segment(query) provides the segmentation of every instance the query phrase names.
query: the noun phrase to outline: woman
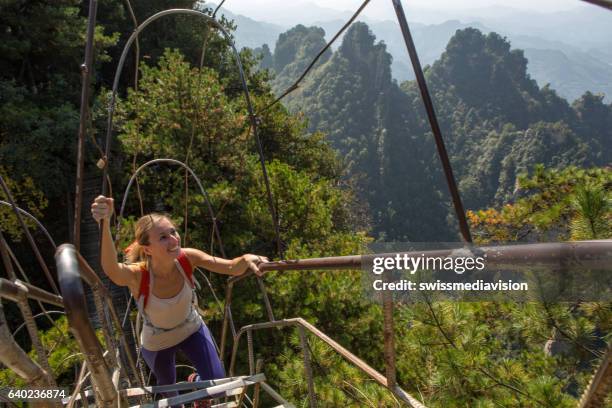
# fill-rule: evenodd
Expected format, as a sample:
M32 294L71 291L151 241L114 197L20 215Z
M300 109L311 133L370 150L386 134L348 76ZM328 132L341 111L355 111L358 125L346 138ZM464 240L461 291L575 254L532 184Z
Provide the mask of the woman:
M116 285L128 287L138 304L145 321L141 335L142 355L148 366L155 375L158 385L172 384L176 383L175 353L181 349L195 367L201 380L223 378L225 374L210 333L194 306L195 292L193 281L193 268L200 267L218 273L230 275L241 275L250 269L261 276L257 265L268 258L247 254L230 260L214 257L194 248L181 248L180 237L173 222L165 215L154 213L141 217L136 224L134 241L126 250L129 263L118 263L117 256L110 229L110 220L114 207L113 199L98 195L92 204L91 211L96 222L105 220L102 232L101 263L104 272Z

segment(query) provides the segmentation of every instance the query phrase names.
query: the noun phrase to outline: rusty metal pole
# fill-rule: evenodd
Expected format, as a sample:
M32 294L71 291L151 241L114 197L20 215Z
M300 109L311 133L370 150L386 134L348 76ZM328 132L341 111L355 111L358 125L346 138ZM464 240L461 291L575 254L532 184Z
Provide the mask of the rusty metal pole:
M94 37L97 9L97 0L90 0L89 7L87 33L87 39L85 51L85 61L80 67L82 79L82 84L80 114L77 153L77 169L76 180L75 203L73 233L72 240L78 252L80 246L80 228L82 204L84 163L85 137L87 124L89 117L89 90L91 74L93 67Z
M26 381L32 387L48 388L53 387L49 380L50 374L30 358L26 352L16 343L9 329L5 316L4 309L0 301L0 362L6 366ZM57 406L54 402L42 400L37 406L53 408Z
M304 327L298 325L298 330L300 338L301 346L303 353L304 373L306 378L309 398L309 404L311 408L316 408L317 405L314 384L312 369L310 351L308 345L306 334Z
M264 303L267 313L269 321L274 321L276 320L274 316L273 310L263 281L263 277L257 276L256 278L258 286L262 295Z
M28 288L21 284L16 278L12 263L9 257L8 250L8 246L0 231L0 254L7 273L15 285L21 289L17 298L17 304L23 316L30 339L32 344L32 348L36 351L38 359L38 363L49 375L47 379L50 385L56 386L49 363L47 353L41 341L29 303L27 294Z
M398 20L410 57L418 84L426 110L439 155L450 192L457 217L462 237L467 242L472 242L472 240L464 209L456 183L438 122L422 69L409 29L408 25L400 0L392 0Z
M224 314L224 318L222 326L221 341L220 349L219 353L222 360L225 352L226 343L227 339L227 331L230 326L232 330L232 336L235 338L236 334L231 313L231 306L233 286L233 282L229 281L226 287L225 300Z
M391 292L387 290L382 292L383 304L383 319L384 351L385 371L388 389L393 389L396 384L396 360L394 336L395 337L393 315L393 296ZM388 271L383 274L384 281L391 282Z

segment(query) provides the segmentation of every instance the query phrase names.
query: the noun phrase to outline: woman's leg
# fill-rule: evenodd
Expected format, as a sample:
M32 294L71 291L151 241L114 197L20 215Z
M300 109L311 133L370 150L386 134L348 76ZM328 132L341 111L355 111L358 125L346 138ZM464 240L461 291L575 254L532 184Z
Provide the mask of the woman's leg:
M145 361L155 376L157 381L157 385L165 385L174 384L176 381L176 367L175 362L176 346L157 351L150 351L142 347L141 352ZM166 398L178 395L178 392L163 393Z
M221 378L225 377L225 373L221 362L218 356L216 347L209 331L205 324L202 324L199 330L178 345L177 347L181 349L187 357L194 365L198 373L201 380L207 380Z

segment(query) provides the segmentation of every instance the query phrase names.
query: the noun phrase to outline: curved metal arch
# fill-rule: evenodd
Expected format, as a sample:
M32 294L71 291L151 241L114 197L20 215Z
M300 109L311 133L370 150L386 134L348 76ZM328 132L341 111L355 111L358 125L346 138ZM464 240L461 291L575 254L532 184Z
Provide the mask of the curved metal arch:
M187 170L195 180L205 199L210 216L212 220L214 232L220 247L221 254L224 258L226 257L222 241L220 235L215 215L209 197L200 180L195 173L189 166L178 160L165 158L160 158L149 161L140 166L132 175L129 181L123 196L120 211L117 217L117 227L119 227L119 222L123 215L128 195L132 185L136 179L137 175L146 168L154 164L161 163L168 163L178 165ZM117 228L117 232L115 242L117 242L119 238L119 228Z
M251 100L240 57L236 48L229 34L217 20L197 10L187 9L169 9L157 13L147 19L136 28L127 41L122 52L115 74L111 97L109 104L106 136L105 155L104 159L106 163L103 170L102 185L102 194L106 195L106 183L108 171L108 163L110 155L110 147L112 136L113 115L115 110L115 106L116 98L119 82L125 61L132 44L141 32L150 24L154 21L166 15L181 14L193 15L204 19L207 23L211 24L220 31L228 41L232 49L234 58L238 69L241 82L244 92L251 125L257 144L258 151L268 198L268 205L273 221L277 243L277 248L278 254L282 257L282 251L280 237L280 230L276 211L273 200L261 142L257 130L257 122L253 106Z
M56 249L57 245L48 231L38 219L31 214L19 207L14 207L18 210L17 211L24 215L36 223L36 224L41 230L52 245L54 250ZM0 200L0 205L11 207L12 207L12 205L6 201Z
M48 315L53 314L60 314L65 315L67 314L63 311L59 310L52 310L48 311L42 312L32 317L35 319L39 317ZM26 326L26 322L24 322L12 333L13 337L15 337L21 329Z

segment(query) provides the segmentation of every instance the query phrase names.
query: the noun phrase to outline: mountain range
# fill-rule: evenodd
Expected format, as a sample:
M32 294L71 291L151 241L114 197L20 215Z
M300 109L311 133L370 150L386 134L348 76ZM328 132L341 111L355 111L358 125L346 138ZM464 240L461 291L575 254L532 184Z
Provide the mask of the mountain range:
M548 84L562 96L570 101L577 99L587 90L596 93L604 93L606 102L612 101L612 14L596 7L579 7L574 10L551 13L537 13L499 7L490 7L485 9L456 12L437 13L436 17L422 9L406 10L409 19L419 19L428 23L411 21L409 25L422 66L431 65L443 52L449 40L458 30L470 27L476 28L484 33L496 32L506 37L513 47L524 50L528 63L528 73L541 86ZM239 47L257 48L266 43L273 51L279 35L290 28L295 23L321 27L325 30L325 37L328 41L350 17L352 12L320 7L310 3L288 4L285 9L263 10L252 18L221 8L220 13L236 23L235 40ZM392 20L380 20L364 17L359 20L366 22L377 39L385 43L388 51L392 56L392 76L400 82L415 78L397 22ZM214 3L206 3L206 7L214 7Z

